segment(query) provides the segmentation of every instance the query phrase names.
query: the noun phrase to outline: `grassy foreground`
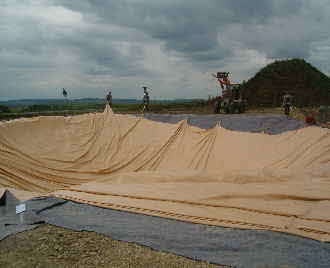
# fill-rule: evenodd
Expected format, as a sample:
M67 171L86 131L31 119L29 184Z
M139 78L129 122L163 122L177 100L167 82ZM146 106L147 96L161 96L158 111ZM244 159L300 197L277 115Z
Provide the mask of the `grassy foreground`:
M48 225L43 225L36 229L24 232L8 237L0 242L0 267L22 267L27 268L42 267L80 267L111 267L122 268L130 267L134 268L161 267L178 267L176 268L187 267L200 268L225 267L192 260L172 254L156 251L131 243L116 241L106 236L91 232L79 232Z

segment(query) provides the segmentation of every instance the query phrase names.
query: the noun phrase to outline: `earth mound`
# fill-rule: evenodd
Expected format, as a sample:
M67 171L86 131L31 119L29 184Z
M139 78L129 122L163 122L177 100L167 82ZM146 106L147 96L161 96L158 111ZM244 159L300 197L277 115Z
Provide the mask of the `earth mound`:
M247 97L249 105L254 106L262 105L269 106L277 106L281 105L282 97L285 93L287 91L294 96L297 107L313 105L317 105L330 102L330 78L309 63L302 59L289 59L291 60L276 61L263 68L252 78L242 85L245 99Z

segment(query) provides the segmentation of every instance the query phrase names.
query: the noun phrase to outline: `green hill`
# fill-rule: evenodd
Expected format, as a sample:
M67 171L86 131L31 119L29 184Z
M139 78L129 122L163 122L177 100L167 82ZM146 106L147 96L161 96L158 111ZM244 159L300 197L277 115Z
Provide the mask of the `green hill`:
M252 78L242 85L244 97L248 100L249 105L254 106L264 105L269 106L279 106L282 102L282 97L286 91L287 91L294 96L295 105L300 106L318 105L322 103L329 104L330 102L330 78L321 72L303 59L292 59L290 60L276 61L263 68Z

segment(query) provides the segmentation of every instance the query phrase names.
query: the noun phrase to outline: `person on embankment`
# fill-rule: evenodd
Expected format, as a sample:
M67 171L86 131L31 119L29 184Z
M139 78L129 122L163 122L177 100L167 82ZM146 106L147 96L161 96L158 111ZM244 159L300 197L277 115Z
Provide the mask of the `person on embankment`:
M287 91L283 97L283 106L285 115L289 116L292 104L292 97L293 99L292 95L288 94L290 93L288 92Z
M106 97L107 102L111 108L112 106L112 94L110 89Z
M148 87L144 86L145 87L142 87L144 91L143 102L144 107L143 110L149 111L149 107L150 99L148 91L147 92Z

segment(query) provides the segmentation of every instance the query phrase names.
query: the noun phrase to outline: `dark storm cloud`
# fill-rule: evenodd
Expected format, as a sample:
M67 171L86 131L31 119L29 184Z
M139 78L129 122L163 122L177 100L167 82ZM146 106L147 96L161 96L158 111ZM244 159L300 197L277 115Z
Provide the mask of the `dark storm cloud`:
M59 0L59 3L88 14L93 14L105 23L112 23L134 28L146 33L152 37L161 40L165 42L165 48L186 54L197 61L206 60L218 60L228 56L228 49L222 42L218 40L218 34L226 30L226 28L232 24L251 25L255 26L261 24L271 23L272 18L280 18L288 15L292 16L299 13L303 7L304 1L296 0L289 1L281 0L264 1L262 0L239 0L233 1L229 0L219 1L215 0L203 1L192 0L188 2L183 0L156 1L152 0L138 1L96 1L90 0L80 5L78 1ZM280 52L284 52L285 57L288 53L280 47L274 55L279 56ZM250 32L251 38L258 37L258 36ZM206 56L208 51L214 56ZM297 55L308 55L305 53L297 53ZM306 52L305 49L300 52Z
M184 81L183 77L198 78L201 72L227 67L240 72L240 76L244 79L262 65L273 59L300 57L309 60L318 67L322 67L324 72L330 72L330 66L324 59L330 56L329 24L330 0L195 0L120 0L116 1L92 0L2 0L0 4L0 53L2 85L0 87L0 95L12 95L16 92L36 92L30 94L49 94L45 88L58 86L62 83L68 83L73 87L93 88L102 87L113 80L124 91L135 85L130 79L143 81L152 80L162 84L165 92L167 87L174 85L197 92L192 82Z
M60 3L66 5L74 10L85 12L91 16L98 17L100 23L108 24L109 23L136 29L154 38L165 42L165 48L188 54L189 52L204 51L211 50L218 46L217 37L217 31L214 25L215 21L209 20L209 15L217 20L216 2L212 1L203 3L202 1L189 1L189 3L181 1L109 1L105 2L97 1L88 1L88 6L85 2L81 7L77 1L75 6L71 2L61 0Z
M73 5L71 1L67 6L76 10L83 11L100 19L100 22L105 24L110 23L136 29L147 34L151 37L165 42L165 48L171 50L184 53L188 55L191 51L191 56L194 57L194 52L218 49L218 57L222 57L221 48L218 43L217 38L217 24L222 20L226 20L227 15L222 18L218 13L216 1L208 1L206 2L193 0L188 3L185 1L110 1L106 2L96 1L88 1L89 5ZM65 4L69 2L61 0L60 3Z
M103 33L103 35L97 32L91 31L85 31L83 32L74 33L68 37L61 37L57 42L57 44L76 55L80 58L81 62L86 64L82 68L87 74L100 75L104 75L108 74L120 76L126 76L137 72L147 74L143 68L139 63L143 58L144 52L137 46L131 45L129 55L124 55L119 52L115 45L115 41L118 41L118 34L113 40L112 35ZM120 37L119 41L122 41Z
M131 40L135 34L133 30L122 31L117 27L103 27L93 24L84 25L77 14L68 14L69 23L62 22L67 18L54 16L55 22L45 14L46 18L40 17L38 12L44 12L47 6L30 7L17 2L20 7L17 11L14 5L0 10L0 34L1 38L0 59L2 67L0 74L2 78L0 89L0 95L15 97L29 96L25 92L34 92L36 98L49 94L46 89L53 84L57 80L60 84L61 78L57 79L53 76L64 76L59 73L78 73L89 76L114 76L119 77L136 76L136 74L153 76L150 72L146 71L142 65L144 51L138 46L133 44ZM130 41L129 51L125 55L120 52L120 43ZM78 21L72 20L71 15L77 16ZM19 16L21 11L25 16Z

